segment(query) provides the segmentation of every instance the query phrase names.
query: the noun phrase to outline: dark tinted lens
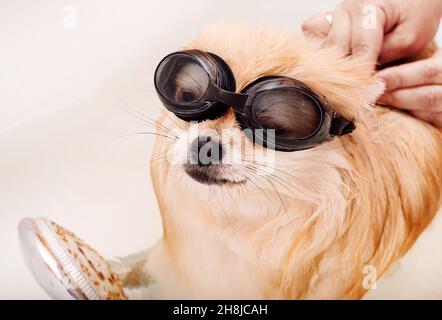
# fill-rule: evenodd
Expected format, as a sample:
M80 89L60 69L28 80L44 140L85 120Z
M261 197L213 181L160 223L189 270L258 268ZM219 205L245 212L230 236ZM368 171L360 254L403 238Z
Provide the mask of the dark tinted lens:
M177 103L184 104L189 104L198 100L204 96L209 84L209 76L205 69L196 61L187 55L177 54L165 59L158 68L155 81L158 89L163 96Z
M262 92L254 99L252 107L252 113L256 121L265 129L274 129L277 136L283 137L289 139L300 139L308 137L313 134L317 130L321 123L321 112L317 104L312 98L298 90L291 88L281 88Z

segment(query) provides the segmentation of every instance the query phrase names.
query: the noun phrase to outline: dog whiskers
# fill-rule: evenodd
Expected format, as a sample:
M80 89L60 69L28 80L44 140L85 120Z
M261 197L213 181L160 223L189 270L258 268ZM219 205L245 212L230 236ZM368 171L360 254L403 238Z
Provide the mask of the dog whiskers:
M185 128L184 128L174 119L173 118L169 113L165 113L166 117L170 120L178 127L182 130L185 130Z
M273 179L278 180L280 180L277 182L281 184L281 185L285 184L292 188L294 190L290 190L285 187L289 192L295 191L299 190L294 186L289 183L282 177L279 176L274 174L270 174L263 172L263 174L262 175L273 178ZM286 175L292 178L297 179L293 175L283 170L276 168L271 168L274 170L279 172L284 175ZM244 162L259 166L268 167L268 165L266 164L262 164L258 162L254 161L250 161L244 160ZM255 169L258 173L261 171L256 168Z
M139 132L123 135L118 138L120 138L129 137L127 136L144 135L152 135L167 138L173 140L178 140L177 138L169 136L170 135L160 133L152 132L142 131L144 132Z
M176 139L180 138L169 128L163 124L160 123L156 120L129 106L123 101L122 102L125 106L124 108L126 112L127 112L145 124L149 125L155 129L156 129L162 132L163 134L172 136Z
M258 188L270 201L272 200L270 196L266 193L262 187L260 187L254 179L251 178L254 176L250 176L246 174L244 174L244 176L246 179L246 180L250 182ZM250 169L246 168L245 167L246 171L248 171L250 174Z
M271 181L269 177L267 177L268 182L271 184L280 201L283 208L284 212L286 211L286 207L279 192L276 188L272 181Z
M271 177L265 176L262 177L266 179L266 181L268 181L271 186L273 190L277 195L281 203L283 210L286 211L286 207L281 196L279 192L275 186L272 182L270 178ZM252 172L254 175L257 181L262 181L257 178L261 178L260 177L259 173L257 176L255 173L257 172L257 168L252 168L256 171L254 172ZM246 170L251 170L253 169L249 168L245 167ZM264 184L263 182L262 184Z

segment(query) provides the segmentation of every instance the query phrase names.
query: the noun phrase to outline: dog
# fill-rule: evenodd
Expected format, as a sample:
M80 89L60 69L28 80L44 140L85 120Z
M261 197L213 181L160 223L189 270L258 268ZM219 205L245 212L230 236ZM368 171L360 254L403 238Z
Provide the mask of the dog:
M127 258L124 262L129 270L121 277L126 288L144 288L142 298L168 299L360 299L385 272L407 252L434 217L442 202L442 131L401 111L374 105L384 88L366 63L344 55L336 49L323 47L320 40L270 28L254 28L241 24L219 24L205 28L196 39L185 48L214 53L228 63L235 77L237 92L258 78L271 75L290 77L300 81L325 98L341 115L356 122L356 129L351 133L311 149L292 152L275 151L272 156L274 169L270 170L258 160L264 151L262 146L242 137L243 133L231 109L216 119L199 121L197 133L190 124L164 109L157 123L157 137L151 163L151 175L163 223L163 238L147 252ZM189 143L199 135L209 135L227 149L232 163L223 160L194 172L187 166Z

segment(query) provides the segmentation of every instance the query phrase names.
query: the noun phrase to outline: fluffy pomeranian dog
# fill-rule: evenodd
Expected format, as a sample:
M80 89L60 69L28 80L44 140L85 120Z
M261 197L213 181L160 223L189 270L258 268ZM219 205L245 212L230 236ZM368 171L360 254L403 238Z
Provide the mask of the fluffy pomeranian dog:
M319 41L279 30L257 29L242 25L221 24L206 28L186 49L196 49L214 53L226 61L232 70L237 84L237 92L258 78L269 75L286 76L300 81L325 98L334 109L357 125L354 132L307 150L292 152L274 152L274 169L268 171L256 155L263 153L263 147L246 139L239 139L243 134L232 110L213 120L200 121L196 134L190 123L179 119L172 113L164 110L157 123L158 134L151 165L154 186L163 221L163 237L150 251L126 260L131 269L123 278L126 287L148 286L145 298L227 299L360 299L370 288L369 276L381 277L391 265L407 252L424 229L429 225L441 204L442 192L442 131L403 112L373 105L383 89L366 63L344 56L332 48L324 48ZM218 163L198 168L198 175L189 168L187 154L195 135L212 135L224 131L220 143L231 155Z

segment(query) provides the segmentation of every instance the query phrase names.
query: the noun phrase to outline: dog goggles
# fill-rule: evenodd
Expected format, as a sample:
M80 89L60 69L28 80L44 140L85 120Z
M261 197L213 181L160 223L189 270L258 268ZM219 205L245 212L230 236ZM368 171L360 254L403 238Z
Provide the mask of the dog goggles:
M155 87L161 101L167 109L183 120L188 121L198 121L218 118L227 112L228 108L233 108L238 122L248 137L266 147L281 151L294 151L312 148L331 140L336 136L341 136L352 132L355 128L354 123L346 119L336 112L332 110L326 101L301 82L291 78L279 76L264 77L260 78L246 86L240 93L235 93L236 87L234 76L227 63L215 54L196 50L188 50L170 54L163 58L156 69L154 79Z

